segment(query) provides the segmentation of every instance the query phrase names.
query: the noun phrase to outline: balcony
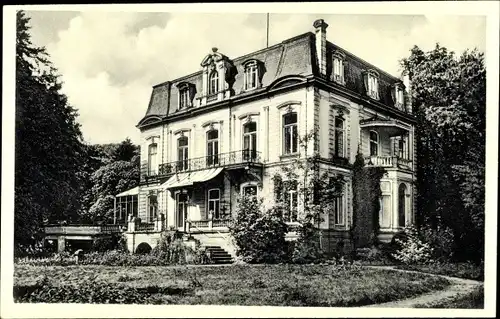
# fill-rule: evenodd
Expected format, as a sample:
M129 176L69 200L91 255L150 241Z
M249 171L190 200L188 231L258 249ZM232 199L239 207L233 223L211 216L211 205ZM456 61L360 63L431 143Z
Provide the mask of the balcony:
M402 158L397 156L369 156L365 158L365 166L376 167L398 168L405 169L412 169L412 161L407 159Z
M244 166L251 164L261 164L261 157L259 152L252 150L239 150L241 151L236 151L209 156L194 158L184 160L161 164L159 168L159 175L162 176L183 172L187 172L207 169L212 168L223 167L225 168L233 166L233 167Z

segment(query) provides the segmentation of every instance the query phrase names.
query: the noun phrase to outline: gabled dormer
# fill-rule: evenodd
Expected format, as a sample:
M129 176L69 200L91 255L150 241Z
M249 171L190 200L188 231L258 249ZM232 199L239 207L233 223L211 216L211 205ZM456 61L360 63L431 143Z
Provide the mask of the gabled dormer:
M230 97L233 93L233 88L232 88L237 71L232 61L226 56L218 52L218 48L212 48L212 52L205 57L201 63L202 69L202 90L200 100L200 105L205 105L212 102L219 101Z

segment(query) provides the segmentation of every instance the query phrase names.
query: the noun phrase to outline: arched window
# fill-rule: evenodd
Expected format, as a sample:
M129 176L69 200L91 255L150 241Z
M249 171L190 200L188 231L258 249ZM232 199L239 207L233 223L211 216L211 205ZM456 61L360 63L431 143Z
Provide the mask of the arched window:
M213 129L207 132L207 164L208 166L217 165L219 164L219 159L218 155L219 153L219 134L218 130Z
M379 136L377 132L375 131L370 131L370 156L378 156L379 138Z
M398 190L398 224L401 228L406 226L406 196L407 188L405 184L401 183Z
M219 90L219 76L218 72L214 70L214 71L211 72L209 78L209 85L208 94L214 94L218 92Z
M243 160L255 160L257 157L257 126L256 122L249 122L243 125Z
M148 148L148 175L156 175L157 173L157 144L155 143L151 144L150 144Z
M343 118L341 117L336 117L335 120L335 146L334 155L337 157L342 157L342 158L346 157L345 154L345 140L346 136L345 131L345 122Z
M284 154L293 154L298 152L298 136L297 117L297 113L292 112L284 115L283 118L283 150Z
M188 138L185 136L183 136L178 139L178 165L177 163L178 170L182 171L184 170L188 170L189 165L188 156Z

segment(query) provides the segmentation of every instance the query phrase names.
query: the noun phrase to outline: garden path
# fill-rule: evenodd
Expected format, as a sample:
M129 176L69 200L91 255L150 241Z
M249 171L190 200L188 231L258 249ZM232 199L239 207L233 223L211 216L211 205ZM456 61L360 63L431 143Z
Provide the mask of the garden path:
M450 286L443 290L423 294L419 296L401 300L377 304L368 305L364 307L390 308L406 308L429 307L440 304L448 300L454 299L465 295L473 291L478 286L482 285L483 283L479 281L472 280L433 274L428 275L437 276L448 279L451 283ZM368 266L366 267L381 269L389 269L395 271L419 273L422 272L398 269L392 266Z

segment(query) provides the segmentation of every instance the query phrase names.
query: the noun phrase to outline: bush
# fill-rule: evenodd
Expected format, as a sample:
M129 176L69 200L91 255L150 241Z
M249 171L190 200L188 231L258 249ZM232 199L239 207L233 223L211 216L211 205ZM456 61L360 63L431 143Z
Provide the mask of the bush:
M455 243L454 236L452 230L448 227L438 227L437 229L433 229L426 225L419 228L422 238L425 238L425 241L430 244L433 249L433 259L440 261L449 261L453 259L454 255L455 247Z
M366 264L377 265L387 265L393 263L387 250L386 246L371 246L373 247L359 248L356 251L355 259Z
M261 210L261 200L258 200L254 197L249 197L243 196L238 202L236 218L230 226L230 232L235 241L237 248L236 253L244 262L253 263L277 263L282 262L287 259L287 244L285 240L285 236L287 232L287 227L279 210L274 208L264 213Z
M116 250L125 251L127 250L126 241L125 237L121 234L111 234L111 236L109 237L103 237L95 239L92 244L92 251L102 252L107 251Z
M400 249L391 255L398 261L404 264L424 264L432 261L431 257L432 257L433 250L429 244L423 241L420 237L418 232L416 228L412 226L407 226L404 230L404 235L405 239L394 238L394 242L400 246Z
M104 303L127 304L138 304L145 303L150 295L137 288L128 287L102 282L86 281L75 286L71 285L64 285L54 286L49 284L46 276L33 285L22 286L18 285L14 285L13 293L15 302L30 302L34 303L38 302L49 303Z
M295 242L291 251L290 262L298 264L315 263L319 263L324 261L326 256L320 246L320 235L318 230L310 223L304 223L298 230L299 237L296 242Z

